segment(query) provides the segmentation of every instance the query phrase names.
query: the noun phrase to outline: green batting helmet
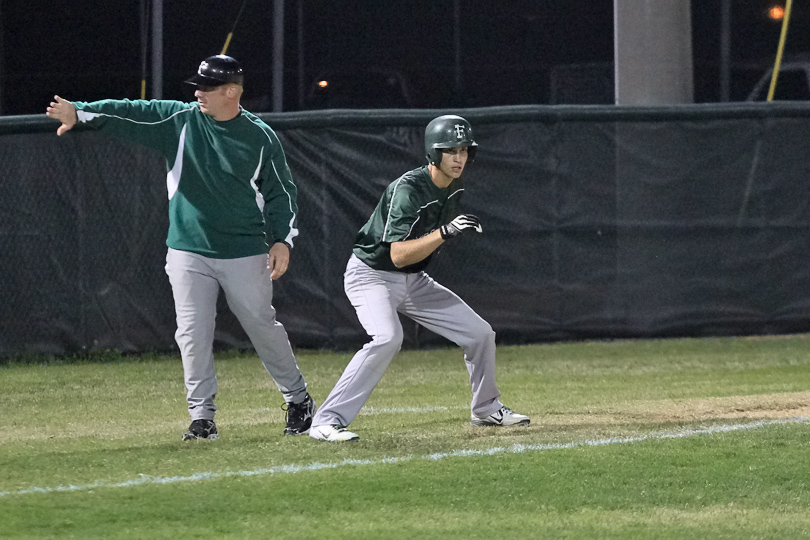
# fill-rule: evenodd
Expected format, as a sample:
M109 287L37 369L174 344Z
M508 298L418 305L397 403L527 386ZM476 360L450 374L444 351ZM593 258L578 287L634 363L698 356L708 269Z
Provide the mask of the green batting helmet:
M460 147L464 146L468 147L468 162L474 161L477 144L474 139L471 125L466 119L455 115L444 115L434 119L427 125L425 133L425 152L429 163L435 166L439 166L442 156L442 149Z

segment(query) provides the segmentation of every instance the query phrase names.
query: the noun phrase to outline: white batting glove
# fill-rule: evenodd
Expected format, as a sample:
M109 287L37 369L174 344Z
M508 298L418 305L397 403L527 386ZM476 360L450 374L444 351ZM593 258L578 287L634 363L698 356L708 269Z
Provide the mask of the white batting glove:
M460 235L470 230L474 230L480 234L482 231L482 227L479 220L476 216L469 214L464 214L456 217L449 223L440 227L440 233L442 238L446 240Z

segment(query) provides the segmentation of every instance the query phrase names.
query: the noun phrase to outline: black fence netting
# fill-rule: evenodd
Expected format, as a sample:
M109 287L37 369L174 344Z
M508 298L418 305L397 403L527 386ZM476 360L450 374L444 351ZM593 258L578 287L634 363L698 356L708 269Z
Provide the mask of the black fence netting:
M456 111L472 121L479 146L476 162L465 171L464 209L481 217L485 232L446 244L427 272L459 294L493 326L503 344L567 339L785 333L810 329L810 160L804 147L810 138L810 107L802 104L657 107L653 108L527 106ZM145 149L96 132L79 130L57 138L54 123L43 116L0 117L0 248L4 258L0 271L0 354L35 353L61 354L106 349L128 351L173 350L175 325L171 291L164 271L167 222L166 168L162 158ZM430 118L448 111L322 111L261 115L278 132L299 190L299 234L288 273L276 284L276 307L295 347L353 348L368 340L342 290L342 275L357 230L366 220L386 185L404 172L424 163L423 130ZM218 347L251 346L221 297L216 336ZM442 339L406 321L406 346L444 343Z

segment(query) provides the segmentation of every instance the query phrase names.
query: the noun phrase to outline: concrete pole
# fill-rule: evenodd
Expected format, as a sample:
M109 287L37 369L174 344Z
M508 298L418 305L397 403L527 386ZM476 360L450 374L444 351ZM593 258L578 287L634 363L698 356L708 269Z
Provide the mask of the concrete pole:
M617 105L656 105L694 102L691 33L691 13L689 0L614 0L614 41L615 97Z

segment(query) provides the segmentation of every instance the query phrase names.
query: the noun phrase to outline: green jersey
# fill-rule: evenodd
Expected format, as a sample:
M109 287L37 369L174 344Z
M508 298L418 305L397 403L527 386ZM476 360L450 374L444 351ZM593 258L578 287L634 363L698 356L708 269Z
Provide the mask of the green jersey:
M426 267L435 252L422 261L399 269L393 264L390 254L390 245L395 242L419 238L428 234L450 221L458 215L457 209L463 190L462 179L456 179L446 188L439 188L433 182L429 174L427 165L417 169L407 172L387 187L369 220L358 232L353 251L356 256L370 267L378 270L395 271L410 273L421 271Z
M267 253L269 245L281 240L291 246L297 233L297 188L293 182L283 149L274 131L256 116L240 108L239 114L231 120L219 121L200 111L198 104L163 100L103 100L91 103L75 102L79 122L130 141L136 142L160 152L166 160L169 204L169 226L167 245L174 249L192 252L213 258L237 258Z

